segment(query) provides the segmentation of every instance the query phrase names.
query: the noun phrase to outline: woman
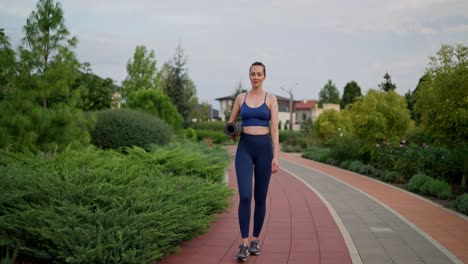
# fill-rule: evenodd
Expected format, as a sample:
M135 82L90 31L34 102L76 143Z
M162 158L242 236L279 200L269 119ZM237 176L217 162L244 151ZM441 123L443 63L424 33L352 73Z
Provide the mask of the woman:
M242 239L242 243L239 247L239 252L236 256L236 260L246 261L249 254L258 255L260 251L258 238L262 228L265 216L266 206L266 200L271 174L276 173L279 169L279 161L278 157L279 149L278 120L278 106L276 97L272 94L266 92L262 86L266 76L266 70L264 65L260 62L256 62L251 65L249 72L249 76L252 87L250 91L238 95L235 101L229 121L231 123L236 121L239 114L242 120L242 132L236 153L235 164L240 201L238 211L239 222ZM254 194L255 204L253 234L253 240L249 243L249 227L251 215L251 207L252 189ZM254 189L252 186L252 177L254 177Z

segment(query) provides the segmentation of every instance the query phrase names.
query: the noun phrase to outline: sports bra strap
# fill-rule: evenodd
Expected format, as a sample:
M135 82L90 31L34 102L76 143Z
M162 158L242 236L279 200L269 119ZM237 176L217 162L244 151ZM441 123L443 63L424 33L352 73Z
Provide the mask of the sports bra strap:
M267 95L267 91L265 94L264 103L266 103Z
M246 100L248 92L246 92L245 95L244 100L244 104L246 101Z

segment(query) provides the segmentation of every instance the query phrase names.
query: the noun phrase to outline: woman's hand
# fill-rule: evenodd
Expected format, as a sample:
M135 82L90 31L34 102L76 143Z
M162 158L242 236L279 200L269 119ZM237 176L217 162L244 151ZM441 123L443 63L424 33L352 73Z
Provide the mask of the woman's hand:
M272 163L272 173L275 173L279 171L279 162L278 158L273 158Z

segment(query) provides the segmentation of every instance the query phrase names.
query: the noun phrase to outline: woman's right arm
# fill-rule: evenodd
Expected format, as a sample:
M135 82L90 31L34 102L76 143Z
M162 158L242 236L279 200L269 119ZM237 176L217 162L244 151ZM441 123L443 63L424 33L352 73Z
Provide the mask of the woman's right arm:
M239 94L236 98L233 106L229 120L229 123L234 123L236 121L240 111L241 100L242 96L241 95L243 94Z

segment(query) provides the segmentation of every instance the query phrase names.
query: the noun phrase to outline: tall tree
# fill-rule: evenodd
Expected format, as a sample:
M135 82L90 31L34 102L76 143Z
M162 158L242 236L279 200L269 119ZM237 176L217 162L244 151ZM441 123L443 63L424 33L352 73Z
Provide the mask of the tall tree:
M122 97L124 100L127 99L130 94L141 89L151 89L158 88L158 71L156 66L157 62L155 58L155 54L153 50L148 51L145 46L137 46L133 55L133 59L128 61L126 66L127 70L127 75L126 79L122 83Z
M351 104L355 101L354 100L362 95L360 86L354 81L350 81L352 82L349 82L345 85L343 94L340 105L341 109L345 109L346 105Z
M16 55L13 49L12 49L8 38L4 32L4 29L0 29L0 101L1 101L7 98L8 92L13 84L16 73Z
M17 85L6 103L1 105L0 110L5 116L1 121L2 133L6 133L6 140L0 143L36 151L48 151L60 149L72 143L76 146L89 144L89 135L86 127L89 123L85 120L82 112L77 106L79 99L79 91L71 89L78 75L79 64L71 50L77 43L76 38L72 37L66 28L64 22L63 12L60 5L52 0L39 0L35 9L29 17L24 28L25 36L20 47L19 75Z
M332 80L329 80L319 93L319 104L330 103L339 104L340 102L339 92Z
M415 109L417 113L421 115L421 126L429 131L432 137L439 143L445 144L455 148L459 148L465 157L465 169L461 185L465 185L468 172L468 47L462 44L454 45L443 45L435 56L430 56L430 62L427 68L426 77L418 87L416 95Z
M176 50L174 57L163 67L164 71L161 75L164 79L163 84L163 90L171 99L173 104L177 107L178 111L184 119L185 124L190 122L194 105L191 103L191 99L196 95L196 89L195 85L188 75L188 71L186 68L187 59L180 44Z
M394 91L396 89L396 85L391 81L391 77L387 72L384 76L385 81L381 83L378 85L382 90L386 92L390 91Z

